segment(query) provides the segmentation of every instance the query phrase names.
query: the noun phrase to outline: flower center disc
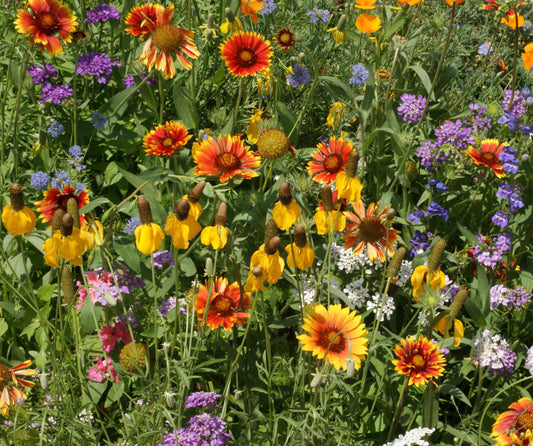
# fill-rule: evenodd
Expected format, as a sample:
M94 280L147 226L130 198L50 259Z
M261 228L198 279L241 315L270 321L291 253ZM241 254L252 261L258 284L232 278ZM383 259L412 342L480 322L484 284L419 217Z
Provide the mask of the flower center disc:
M216 157L216 164L222 172L230 172L240 167L240 160L237 156L232 153L222 153Z
M243 48L238 50L236 57L239 66L244 67L248 67L252 66L256 63L257 59L257 56L253 50L245 48Z
M0 363L0 392L11 380L11 373L8 368L4 365Z
M421 368L425 365L425 361L424 359L421 355L417 354L412 358L413 365L414 364L417 368Z
M346 343L344 334L340 333L337 335L338 332L334 330L329 330L329 331L322 333L320 344L323 347L327 349L329 346L329 351L335 353L339 353L343 351ZM332 339L334 341L331 343Z
M492 161L495 157L494 154L490 153L484 153L483 155L484 159L488 161Z
M43 12L36 17L37 28L42 32L47 35L51 35L55 33L60 27L60 23L56 16L52 14L47 12Z
M211 303L210 307L215 314L222 317L227 316L233 313L234 308L233 307L233 302L225 296L217 295Z
M517 430L522 430L524 431L533 428L533 413L531 412L524 412L517 418L515 426Z
M170 137L166 137L163 141L162 144L163 146L168 147L172 145L172 139Z
M336 154L331 154L326 157L323 164L324 165L324 169L329 173L334 173L339 172L342 166L342 158L340 155Z
M183 43L184 39L183 33L181 31L177 26L171 24L167 24L159 27L154 30L152 36L152 40L155 46L163 52L167 54L175 52L180 49Z
M386 237L386 229L381 221L379 217L367 217L362 219L362 220L358 227L360 235L363 240L368 243L374 243Z

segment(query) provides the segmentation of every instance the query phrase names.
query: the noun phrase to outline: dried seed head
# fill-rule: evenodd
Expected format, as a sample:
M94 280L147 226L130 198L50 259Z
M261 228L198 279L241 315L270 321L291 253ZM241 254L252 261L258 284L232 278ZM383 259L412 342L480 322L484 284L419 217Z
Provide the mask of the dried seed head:
M331 189L329 185L326 185L322 187L321 192L322 204L324 211L329 212L333 210L334 209Z
M67 213L63 215L62 221L60 227L61 234L66 237L71 235L73 231L74 224L74 220L70 214Z
M279 158L286 154L291 147L290 141L289 140L284 132L278 129L272 128L261 131L257 141L257 147L259 155L263 158L270 160L274 160Z
M191 203L197 203L199 200L203 192L206 183L205 180L202 180L194 186L189 192L188 197L188 201Z
M307 242L306 234L305 229L302 224L297 224L295 227L294 234L294 238L296 246L301 247L302 247L306 246Z
M24 208L23 194L23 190L21 186L17 183L13 183L9 188L10 198L11 205L14 212L17 212Z
M63 295L64 299L67 304L71 304L74 298L75 294L74 284L70 267L65 265L61 271L61 280Z
M287 182L283 182L280 187L278 192L278 196L280 201L283 205L287 206L291 203L292 199L292 195L289 183Z
M144 195L140 195L138 198L137 202L137 206L142 225L143 224L151 224L153 221L150 205L148 201Z
M273 219L272 219L268 221L266 225L265 232L264 244L267 245L270 240L274 237L278 235L278 231L279 229L276 223Z
M428 261L428 269L430 273L437 271L442 257L446 247L446 240L441 238L434 245L429 256Z
M67 200L67 213L68 213L72 216L73 220L74 226L75 227L79 229L80 227L79 212L78 203L76 199L77 198L72 197Z
M407 251L405 247L399 247L394 254L388 267L386 276L391 279L396 277L401 266L402 261Z
M257 266L253 268L252 273L256 278L260 277L262 275L262 271L261 267Z
M280 242L280 238L277 236L271 238L269 242L265 245L265 250L266 254L271 255L275 254L279 250Z
M62 220L65 213L66 212L59 208L54 212L52 222L52 233L60 229Z
M386 212L385 217L387 221L391 221L393 220L395 216L395 212L394 208L391 208Z
M219 206L215 219L215 224L224 226L226 225L227 217L227 207L226 203L222 202Z
M469 291L465 288L461 288L457 293L454 299L449 307L450 309L449 316L451 320L455 319L459 313L463 306L466 300L469 296Z
M417 165L414 161L409 161L407 165L407 177L410 182L413 183L416 179L418 175L418 170Z
M322 377L321 373L317 372L314 376L310 384L310 386L312 389L316 388L321 384L322 380L323 377Z
M190 206L189 202L185 199L181 199L177 204L175 210L175 214L177 218L179 221L183 221L187 219L190 210Z
M345 167L346 174L349 178L353 178L356 177L357 170L358 166L359 156L358 152L356 150L352 150L349 155L347 163L346 168Z

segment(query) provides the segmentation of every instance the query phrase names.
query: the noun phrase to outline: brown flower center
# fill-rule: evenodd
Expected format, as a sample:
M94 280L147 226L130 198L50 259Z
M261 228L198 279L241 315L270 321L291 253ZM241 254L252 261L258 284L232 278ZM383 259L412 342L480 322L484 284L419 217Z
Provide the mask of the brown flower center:
M241 163L240 159L236 155L232 153L227 153L225 152L218 155L215 162L216 166L223 172L230 172L240 167Z
M517 419L514 427L516 430L525 431L533 428L533 413L531 412L523 412Z
M175 52L181 48L183 44L184 40L184 36L181 30L176 26L171 24L167 24L159 27L154 30L152 35L152 39L154 46L163 52L163 53L167 54Z
M495 157L493 153L489 153L485 152L484 154L483 152L483 157L485 161L492 161Z
M52 35L59 30L61 25L59 21L55 15L48 12L44 12L40 14L35 18L36 25L39 31L47 35Z
M342 166L343 162L343 160L341 156L337 154L331 154L327 156L326 157L323 164L324 165L324 169L329 173L338 173L340 170Z
M279 38L282 43L287 43L291 41L291 34L287 32L283 32L280 36L280 38Z
M3 364L0 364L0 391L2 391L11 380L12 378L11 373L7 367Z
M379 217L364 217L358 227L360 236L365 242L370 243L374 243L382 239L386 238L386 229Z
M172 138L168 137L167 137L162 141L162 145L165 147L168 147L172 145Z
M233 301L226 296L222 295L217 295L210 304L210 310L218 316L223 317L229 316L233 313L234 309L234 305Z
M257 56L255 52L251 49L246 48L242 48L237 51L236 57L237 63L240 67L249 67L253 66L256 62L257 60Z
M322 332L319 342L320 346L327 349L329 346L329 351L335 353L339 353L344 351L346 343L345 335L344 334L332 329L328 329L327 331Z
M416 354L412 359L412 363L418 368L422 368L425 364L425 360L422 355L418 354Z

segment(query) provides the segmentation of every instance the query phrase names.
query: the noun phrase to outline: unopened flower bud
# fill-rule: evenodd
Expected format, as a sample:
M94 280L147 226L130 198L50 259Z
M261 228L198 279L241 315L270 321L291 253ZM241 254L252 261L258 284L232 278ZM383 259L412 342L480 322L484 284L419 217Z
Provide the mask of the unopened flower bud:
M391 208L386 212L385 217L387 221L392 221L396 215L395 212L394 208Z
M206 260L205 271L206 276L211 277L214 275L214 266L213 261L211 258L207 258Z
M280 187L278 192L278 196L280 201L283 205L287 206L291 203L292 199L292 195L289 183L287 182L283 182Z
M67 213L68 213L72 216L73 220L74 227L78 228L79 229L80 228L79 209L77 200L73 197L72 197L67 200L66 208L67 206Z
M137 202L137 206L142 225L143 224L150 224L153 222L151 210L150 205L148 201L145 196L141 195L138 198Z
M189 202L185 199L181 199L177 204L175 210L175 214L177 218L179 221L183 221L187 219L189 213L190 207L190 206Z
M173 409L175 406L175 401L174 394L170 392L165 392L164 394L165 398L165 402L167 406L169 409Z
M227 207L226 203L222 202L219 206L215 219L215 224L224 226L226 225L227 217Z
M60 227L61 234L66 237L71 235L73 230L74 224L73 217L69 214L67 213L63 215L62 221Z
M298 55L297 61L299 64L303 64L304 60L305 60L305 56L306 56L304 52L300 52Z
M322 206L324 210L324 211L329 212L333 210L334 209L331 189L329 185L326 185L321 188L321 190Z
M235 21L235 17L234 14L229 7L226 7L225 10L225 15L229 22L233 23Z
M310 384L310 386L312 389L316 388L320 385L322 381L322 377L321 373L317 372L314 376Z
M407 177L410 182L413 183L416 179L418 175L418 170L417 165L416 163L412 161L408 161L407 168Z
M339 19L337 25L337 29L339 32L343 32L345 30L347 18L345 14L342 14Z
M48 386L48 374L46 373L40 373L39 376L40 383L43 390L47 390Z
M23 190L21 186L17 183L13 183L9 188L10 198L11 205L14 212L17 212L24 208L23 194Z
M267 245L270 240L274 237L277 236L279 228L278 227L276 223L273 219L272 219L268 221L266 225L265 232L264 244Z
M264 249L266 254L271 255L275 253L279 250L280 242L280 238L277 236L271 238L269 242L265 244L265 248Z
M401 266L404 257L407 251L405 247L399 247L392 258L388 268L386 276L391 279L396 277Z
M353 377L354 372L355 368L355 360L353 359L347 359L347 377L349 378Z
M189 191L188 196L188 201L191 203L197 203L199 200L203 192L206 183L204 179L198 183Z
M442 257L446 247L446 240L441 238L434 245L429 256L428 261L428 269L430 273L437 271Z
M306 233L305 230L304 226L301 224L297 224L295 227L294 234L294 238L296 246L301 247L305 247L307 243Z
M70 267L65 265L61 271L61 282L64 301L68 304L71 304L74 298L75 294L74 284Z
M210 28L214 28L214 17L212 13L209 13L207 17L207 28L212 29Z

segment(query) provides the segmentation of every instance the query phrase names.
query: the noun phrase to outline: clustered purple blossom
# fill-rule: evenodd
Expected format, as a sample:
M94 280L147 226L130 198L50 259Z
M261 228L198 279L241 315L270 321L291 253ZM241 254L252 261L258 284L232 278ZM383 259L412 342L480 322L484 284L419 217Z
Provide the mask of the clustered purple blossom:
M133 235L136 228L141 225L141 219L138 217L133 217L129 219L124 228L124 232L129 235Z
M473 355L475 360L478 361L481 367L487 367L490 375L498 374L507 378L507 374L512 374L514 370L514 364L517 357L515 353L509 349L509 343L498 335L492 335L490 331L486 329L483 331L481 339L476 338L473 340L474 344Z
M71 184L71 178L69 173L63 170L59 170L55 172L54 176L51 180L51 187L59 190L64 188L64 186L67 186Z
M87 9L87 18L84 20L90 24L100 22L104 23L111 19L120 20L120 16L117 10L113 7L111 7L104 3L100 4L93 9Z
M445 121L442 125L435 129L435 137L436 135L435 145L439 147L446 144L455 147L460 150L466 150L469 145L475 144L475 138L472 134L472 127L465 127L462 121L459 119L453 122L451 121Z
M349 80L349 84L359 86L364 85L367 80L369 76L369 73L365 66L361 64L357 64L352 66L351 67L351 71L352 75Z
M498 226L502 228L504 228L508 226L510 218L509 214L502 210L498 210L492 217L491 221Z
M228 445L231 439L231 435L225 431L226 423L218 416L207 413L205 413L192 417L188 422L188 427L179 429L178 431L165 435L162 439L163 443L158 443L158 446L224 446Z
M504 146L498 157L503 163L502 168L505 172L515 174L518 172L519 162L516 156L516 151L508 146Z
M310 22L313 23L319 23L317 22L327 23L331 17L331 13L327 10L323 9L319 9L316 5L314 8L306 13L306 15L310 17Z
M141 306L138 302L134 302L132 307L131 305L128 310L128 311L124 313L121 315L117 315L115 318L115 322L121 322L127 325L129 325L134 329L141 327L136 316L134 312L134 308L137 309Z
M531 302L532 293L526 291L526 290L522 285L513 289L509 289L500 284L493 286L490 290L491 308L493 309L501 305L509 309L514 308L520 309Z
M153 253L153 265L157 268L162 270L163 266L167 264L172 266L173 267L175 266L174 261L173 255L171 251L166 250L164 251L158 251Z
M438 203L436 201L432 201L428 206L425 213L420 210L416 210L412 212L406 218L414 224L418 224L422 218L427 217L433 216L433 215L442 217L446 222L448 219L448 209L442 206Z
M218 408L218 399L222 396L213 392L198 391L200 392L194 392L187 396L184 404L186 408L190 408L203 407L207 410L212 410Z
M53 78L57 78L58 74L57 70L50 64L45 64L45 66L36 65L28 67L27 69L31 76L34 84L35 85L43 83L46 79Z
M520 90L515 90L514 92L510 89L505 89L504 92L504 96L501 102L503 110L506 110L516 117L521 117L526 113L528 106L527 98L522 95ZM511 105L511 97L513 97L513 101Z
M144 73L144 72L137 75L140 80L142 81L146 78L148 77L147 81L147 85L152 85L157 83L157 80L152 77L147 73ZM129 88L135 85L135 82L134 75L129 75L123 78L124 85L125 83L126 88Z
M64 127L60 122L53 120L55 121L52 121L47 130L47 132L51 137L56 138L63 134L65 131Z
M103 84L108 83L114 66L120 66L120 61L119 59L112 61L108 55L104 53L89 52L80 56L78 60L77 70L77 74L95 76L98 83Z
M531 375L533 375L533 346L529 348L527 352L527 357L524 364L526 368L528 368Z
M162 300L161 306L157 306L158 311L163 318L166 318L168 314L172 309L176 307L176 298L172 296L171 296L167 299Z
M264 1L259 11L260 14L265 15L271 14L276 8L277 6L274 0L264 0Z
M90 122L92 123L96 130L101 130L104 128L107 121L107 117L106 119L100 112L96 111L95 111L91 114L92 118Z
M426 105L426 98L419 94L418 96L414 95L415 94L403 93L400 98L402 102L397 111L402 118L404 122L413 123L418 123L422 118L423 113Z
M132 272L125 266L121 266L120 269L124 272L120 273L116 272L116 277L119 289L121 293L131 294L133 288L138 289L145 287L145 284L143 280L134 276Z
M42 86L42 96L39 102L43 103L47 101L50 101L56 104L60 104L73 95L73 90L67 85L54 85L49 82L45 82Z
M41 190L47 188L50 180L50 176L47 172L38 171L33 174L32 174L31 178L30 183L33 188L37 190Z
M418 230L414 230L414 236L410 239L410 243L412 248L409 252L409 256L414 257L419 253L427 250L430 246L432 240L434 236L431 232L422 232Z
M479 133L483 138L491 126L492 119L489 117L484 117L483 115L487 108L483 107L476 103L470 103L469 108L471 112L471 116L467 120L468 125L472 127L472 131Z
M444 183L433 178L429 178L427 188L431 190L435 193L443 193L448 191L449 189Z
M489 243L483 235L478 234L478 244L474 247L473 255L477 262L490 269L494 269L499 265L503 258L504 253L508 251L511 247L512 234L507 231L502 231L496 238L492 246Z
M294 88L302 87L310 81L311 77L310 72L303 65L299 64L294 64L292 67L292 72L286 76L286 80L288 85Z
M514 187L506 183L500 183L499 188L496 194L497 197L507 200L509 200L509 211L513 213L524 207L524 203L521 195L518 193L521 189L521 185L515 185Z
M81 147L77 145L75 145L71 147L70 146L69 151L70 156L67 162L79 171L85 170L86 166L86 165L82 164L83 159L83 155Z

